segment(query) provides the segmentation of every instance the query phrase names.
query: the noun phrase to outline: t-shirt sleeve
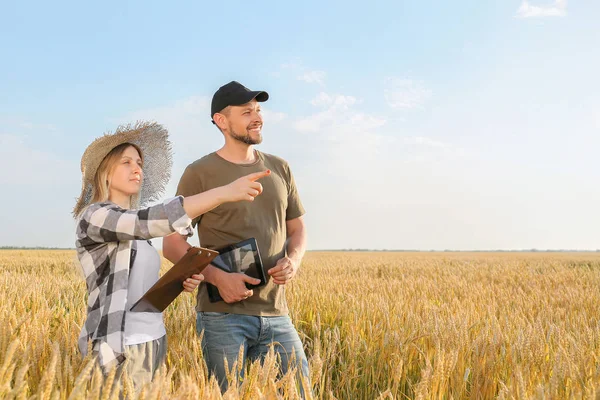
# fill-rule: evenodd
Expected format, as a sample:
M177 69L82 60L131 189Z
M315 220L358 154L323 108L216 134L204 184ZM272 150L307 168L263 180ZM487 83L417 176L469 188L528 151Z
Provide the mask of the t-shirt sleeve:
M203 192L202 182L198 174L194 170L193 166L189 165L185 170L183 174L180 179L177 189L176 195L180 195L186 197L194 195ZM200 215L192 220L192 226L195 227L199 222L202 216Z
M302 204L297 188L294 177L288 164L286 168L288 176L288 202L286 212L286 221L294 219L299 217L305 214L305 210Z

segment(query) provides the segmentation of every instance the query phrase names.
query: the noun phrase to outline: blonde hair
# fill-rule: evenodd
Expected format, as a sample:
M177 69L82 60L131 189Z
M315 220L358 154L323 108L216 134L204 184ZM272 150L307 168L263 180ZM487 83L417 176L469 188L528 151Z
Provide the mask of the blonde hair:
M136 149L143 163L143 155L141 150L137 145L126 142L114 147L104 158L101 162L95 174L92 189L92 196L90 204L107 201L110 194L110 180L114 169L116 165L120 160L123 154L127 148L132 147ZM138 205L139 199L139 193L130 197L130 207L133 208Z

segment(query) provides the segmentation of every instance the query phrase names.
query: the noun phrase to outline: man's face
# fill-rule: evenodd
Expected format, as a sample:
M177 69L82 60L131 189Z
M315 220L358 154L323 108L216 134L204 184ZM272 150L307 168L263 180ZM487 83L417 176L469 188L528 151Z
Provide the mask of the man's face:
M262 136L261 132L263 123L260 106L256 100L252 100L251 102L240 106L230 106L228 114L226 114L227 132L231 137L241 142L251 145L260 144L262 141Z

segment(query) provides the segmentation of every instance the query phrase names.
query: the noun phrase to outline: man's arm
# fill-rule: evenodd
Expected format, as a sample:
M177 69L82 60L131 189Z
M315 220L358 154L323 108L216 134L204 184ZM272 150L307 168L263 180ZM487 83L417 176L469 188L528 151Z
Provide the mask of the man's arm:
M298 270L306 250L307 234L306 228L303 216L286 221L286 228L287 236L286 251L287 255L279 260L275 267L271 268L268 272L276 284L283 285L293 279Z

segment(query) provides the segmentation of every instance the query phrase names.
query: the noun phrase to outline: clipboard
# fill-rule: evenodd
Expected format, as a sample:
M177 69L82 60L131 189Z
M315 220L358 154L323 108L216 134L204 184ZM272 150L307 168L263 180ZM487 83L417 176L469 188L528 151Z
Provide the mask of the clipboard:
M189 248L185 255L154 284L130 309L131 312L162 312L183 290L183 282L194 274L200 273L213 259L220 254L216 251L194 246Z

